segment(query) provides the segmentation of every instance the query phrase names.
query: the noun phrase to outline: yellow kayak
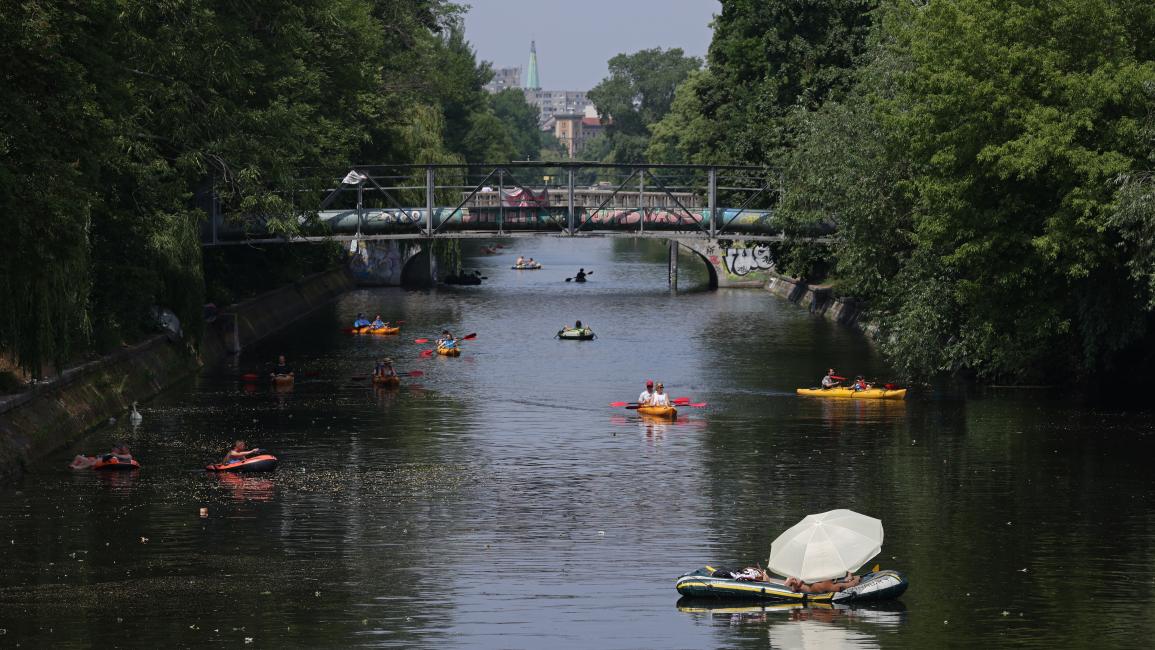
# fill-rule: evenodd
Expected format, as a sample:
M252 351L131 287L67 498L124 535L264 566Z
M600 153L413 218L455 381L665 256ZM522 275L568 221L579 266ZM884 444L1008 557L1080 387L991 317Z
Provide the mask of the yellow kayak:
M798 395L835 398L905 400L907 389L888 390L880 388L875 388L859 391L846 387L835 387L828 389L812 388L808 389L800 388L796 390Z
M439 355L450 356L454 357L459 356L461 352L459 347L448 348L439 346L437 348L437 352Z
M365 333L380 335L392 335L400 333L400 327L390 327L386 326L381 328L369 329L365 330Z
M637 409L639 414L652 417L668 419L676 419L677 415L677 411L675 407L671 406L642 406Z
M373 384L385 387L395 387L400 386L400 378L397 376L374 376L372 379Z

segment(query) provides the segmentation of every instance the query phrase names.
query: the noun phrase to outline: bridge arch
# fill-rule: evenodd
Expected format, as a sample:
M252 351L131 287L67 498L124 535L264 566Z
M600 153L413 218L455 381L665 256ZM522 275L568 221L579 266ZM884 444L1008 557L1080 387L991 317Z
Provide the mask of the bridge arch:
M682 238L670 238L681 247L693 252L704 261L709 271L711 288L742 287L758 287L765 286L775 268L770 249L766 242L750 242L716 239Z

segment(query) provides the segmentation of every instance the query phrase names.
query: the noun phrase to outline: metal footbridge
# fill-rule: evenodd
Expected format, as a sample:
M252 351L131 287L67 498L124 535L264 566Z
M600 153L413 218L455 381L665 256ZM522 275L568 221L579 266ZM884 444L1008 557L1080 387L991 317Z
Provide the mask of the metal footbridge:
M284 201L292 210L279 223L262 215L240 214L215 197L201 235L204 246L359 240L424 240L536 236L587 237L651 237L675 240L724 240L738 242L772 242L785 238L774 218L774 207L780 195L776 174L763 167L714 165L620 164L577 162L519 162L487 165L359 165L339 173L319 174L302 180ZM812 233L811 239L825 239L833 228ZM287 216L291 234L281 234Z

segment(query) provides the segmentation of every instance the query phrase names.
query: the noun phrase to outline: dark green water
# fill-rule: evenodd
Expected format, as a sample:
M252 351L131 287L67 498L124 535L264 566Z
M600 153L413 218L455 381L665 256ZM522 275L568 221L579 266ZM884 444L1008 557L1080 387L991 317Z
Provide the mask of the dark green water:
M236 369L200 377L143 406L144 422L137 429L115 424L38 465L20 484L0 490L0 646L37 647L247 645L267 647L342 646L554 648L1145 646L1155 631L1155 493L1152 489L1155 427L1148 414L1097 413L1039 391L991 391L970 397L916 394L906 403L846 402L795 397L794 387L814 384L826 366L885 378L886 368L861 337L756 290L666 292L661 250L640 243L540 241L516 243L508 255L476 259L490 279L484 286L426 292L359 290L240 359ZM806 514L841 507L880 517L887 533L880 564L906 572L912 585L899 606L881 610L678 609L674 578L705 563L764 563L773 537ZM672 394L710 403L670 424L644 422L607 402L635 399L645 378L664 379ZM238 436L276 451L283 463L274 475L237 478L200 471ZM64 467L74 452L100 450L125 437L145 467L136 476L74 473ZM290 392L246 388L235 377L261 365L281 350L304 376ZM459 359L421 359L412 339L446 328L479 334ZM382 353L425 375L394 391L375 390L358 380ZM407 320L401 337L354 337L337 332L359 309ZM601 338L589 343L556 341L552 333L577 317L591 325ZM535 256L547 269L520 273L507 269L518 252ZM585 286L564 282L580 265L595 271Z

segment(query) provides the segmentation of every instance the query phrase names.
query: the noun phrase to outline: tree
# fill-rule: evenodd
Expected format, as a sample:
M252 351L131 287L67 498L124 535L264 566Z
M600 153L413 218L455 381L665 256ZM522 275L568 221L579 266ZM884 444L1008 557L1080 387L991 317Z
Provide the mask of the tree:
M494 114L511 137L514 154L520 160L534 160L539 159L542 146L542 133L538 125L538 109L526 101L524 92L520 89L508 88L490 96L490 105Z
M620 54L609 60L609 76L588 92L588 97L595 105L606 126L605 134L611 145L607 162L634 162L644 160L650 136L650 128L667 114L674 99L675 90L689 74L700 67L701 61L694 57L686 57L680 48L664 50L658 49L642 50L632 55Z

